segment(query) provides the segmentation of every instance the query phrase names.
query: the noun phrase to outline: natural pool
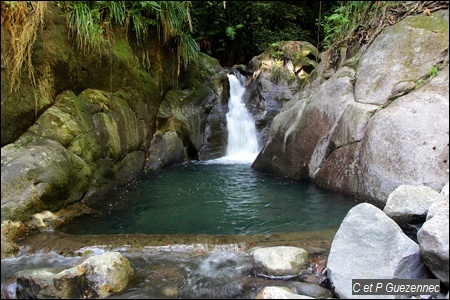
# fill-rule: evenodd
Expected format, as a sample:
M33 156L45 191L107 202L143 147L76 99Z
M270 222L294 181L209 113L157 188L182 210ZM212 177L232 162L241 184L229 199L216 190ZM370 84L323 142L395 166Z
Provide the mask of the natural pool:
M116 250L129 259L135 274L124 291L108 298L129 299L193 298L197 299L254 298L264 286L274 285L271 280L255 276L252 272L252 262L248 251L254 247L279 246L283 245L301 247L308 251L312 260L325 260L335 233L348 211L360 201L323 189L305 181L298 181L257 172L250 167L259 150L253 118L246 110L242 100L245 80L229 75L231 88L230 111L227 115L228 133L227 157L214 160L181 164L155 172L143 174L135 181L111 191L93 207L95 212L78 218L54 232L43 232L30 236L19 242L21 250L17 257L1 260L1 298L15 298L16 285L14 275L19 270L39 268L67 268L76 265L88 255ZM308 269L300 280L316 275ZM276 280L278 286L287 286L293 282Z
M348 211L358 203L355 199L322 189L310 183L265 174L253 170L249 164L226 163L222 160L188 163L171 167L155 173L145 174L126 186L114 189L95 206L97 212L77 219L60 230L72 234L200 234L223 235L248 235L266 233L277 233L325 230L338 227Z
M322 189L308 182L294 180L261 173L252 169L249 163L236 163L221 159L211 161L190 163L174 166L155 173L144 174L135 181L111 191L96 207L95 213L81 217L55 232L43 232L29 237L20 242L22 252L15 258L2 260L2 298L14 298L15 283L11 280L17 270L44 267L69 267L75 265L84 258L79 255L89 249L95 253L107 251L117 251L129 259L135 274L124 291L109 298L205 298L212 299L235 298L254 298L263 287L275 284L268 279L255 277L252 273L252 265L248 250L254 247L287 245L305 248L310 254L312 259L326 259L334 234L348 211L359 202L355 199ZM288 286L293 281L277 281L276 285ZM308 271L301 276L316 276Z

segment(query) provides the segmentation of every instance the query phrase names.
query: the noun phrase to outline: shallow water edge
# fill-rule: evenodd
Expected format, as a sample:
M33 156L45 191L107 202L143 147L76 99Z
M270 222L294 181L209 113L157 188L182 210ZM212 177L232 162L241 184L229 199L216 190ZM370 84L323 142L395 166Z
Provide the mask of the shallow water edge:
M129 259L135 272L126 289L120 293L109 296L110 299L136 299L140 298L157 299L183 298L188 299L222 299L229 298L254 299L263 288L270 285L287 286L298 280L302 281L308 278L316 279L312 270L307 270L303 273L298 275L305 279L281 280L273 280L253 275L250 251L258 247L281 246L291 246L300 247L309 251L311 262L326 260L331 244L337 229L322 231L248 235L166 235L127 234L111 235L75 235L54 231L43 232L29 236L18 242L20 250L16 258L2 259L2 298L16 299L14 273L20 270L38 268L67 268L75 265L88 256L114 251L119 252Z
M198 247L203 247L206 251L210 251L220 247L225 247L228 245L236 245L237 250L248 250L254 247L283 246L292 246L304 248L312 255L328 255L331 243L338 228L328 230L309 232L299 232L267 234L245 235L209 235L205 234L197 235L175 235L160 234L162 235L134 234L100 235L75 235L64 233L58 231L48 232L43 232L28 236L17 243L20 246L26 247L28 253L32 253L40 251L54 251L61 255L67 256L76 255L82 248L90 246L101 246L105 251L117 249L125 249L128 251L140 251L144 249L149 249L153 247L161 249L188 249Z

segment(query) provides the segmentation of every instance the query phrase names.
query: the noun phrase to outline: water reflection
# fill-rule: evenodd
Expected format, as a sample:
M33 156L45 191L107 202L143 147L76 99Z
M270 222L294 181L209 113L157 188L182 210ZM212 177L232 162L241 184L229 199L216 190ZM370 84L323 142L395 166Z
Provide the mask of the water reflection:
M248 234L305 231L324 230L338 226L350 208L357 204L355 199L315 187L313 184L262 174L252 169L249 164L216 164L210 162L178 165L160 172L143 175L136 182L125 187L113 190L96 206L98 213L80 218L62 229L65 232L75 234L121 234L126 233L165 234Z

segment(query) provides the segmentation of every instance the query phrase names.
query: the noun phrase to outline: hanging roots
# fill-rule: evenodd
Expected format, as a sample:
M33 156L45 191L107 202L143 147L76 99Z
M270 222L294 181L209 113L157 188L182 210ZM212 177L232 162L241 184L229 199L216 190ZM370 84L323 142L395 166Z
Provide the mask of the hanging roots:
M1 24L2 28L1 33L1 59L2 65L6 70L9 78L10 92L19 88L23 66L27 68L30 81L35 85L34 70L32 63L31 51L37 36L37 31L43 27L43 17L45 9L47 5L47 1L1 1L1 13L2 17Z

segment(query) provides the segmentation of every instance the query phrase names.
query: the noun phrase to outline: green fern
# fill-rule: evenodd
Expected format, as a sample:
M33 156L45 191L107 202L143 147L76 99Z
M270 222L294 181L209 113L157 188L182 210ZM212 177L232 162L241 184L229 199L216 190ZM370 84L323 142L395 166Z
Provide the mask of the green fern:
M197 61L199 56L199 50L200 52L198 45L194 39L193 39L189 33L182 33L180 39L182 40L180 41L181 55L185 68L191 63Z
M192 23L189 12L191 1L97 1L93 2L85 1L75 1L68 15L70 33L76 38L78 47L84 51L96 51L100 52L102 44L106 41L102 35L106 32L110 32L111 27L116 26L122 27L128 30L130 22L138 43L147 37L149 27L156 26L161 44L167 44L174 41L177 47L178 61L186 67L190 63L197 59L199 50L196 42L188 32L192 30Z

